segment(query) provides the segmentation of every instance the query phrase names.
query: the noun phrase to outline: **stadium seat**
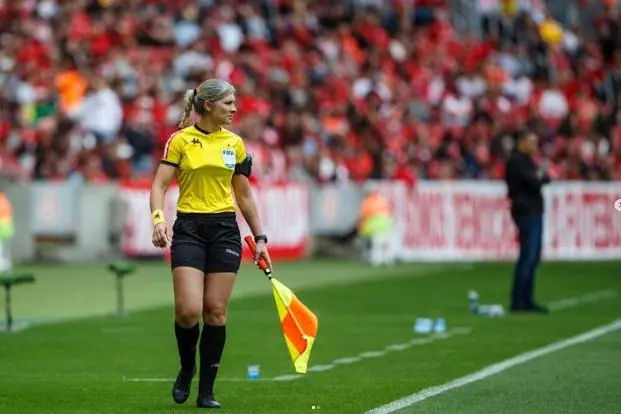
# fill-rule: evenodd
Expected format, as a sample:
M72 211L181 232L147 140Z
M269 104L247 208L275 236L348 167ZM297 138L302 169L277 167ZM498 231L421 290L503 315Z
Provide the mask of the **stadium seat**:
M115 274L117 295L117 316L121 316L125 315L124 293L123 282L124 278L129 275L136 271L135 267L131 263L124 261L118 261L108 265L108 269Z
M14 286L18 286L24 284L29 284L35 282L35 277L31 274L21 274L9 273L4 275L0 275L0 283L4 287L5 293L5 318L6 322L5 324L7 333L11 331L13 324L13 318L11 306L11 291Z

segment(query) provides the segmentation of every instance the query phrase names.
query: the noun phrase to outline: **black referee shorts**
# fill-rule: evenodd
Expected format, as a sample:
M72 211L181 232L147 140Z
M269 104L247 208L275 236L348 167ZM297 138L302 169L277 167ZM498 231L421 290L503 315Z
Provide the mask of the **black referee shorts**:
M171 251L171 269L178 267L190 267L198 269L206 274L220 272L237 273L240 267L242 248L240 232L236 219L235 213L215 213L211 214L191 213L184 213L178 212L173 228Z

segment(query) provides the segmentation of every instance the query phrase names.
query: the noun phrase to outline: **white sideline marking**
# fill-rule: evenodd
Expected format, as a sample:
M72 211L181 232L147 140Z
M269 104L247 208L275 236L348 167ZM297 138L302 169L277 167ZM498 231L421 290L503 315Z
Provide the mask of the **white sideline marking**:
M441 334L434 334L427 338L420 339L416 338L406 343L389 345L381 350L363 352L354 357L343 357L335 360L328 364L320 365L315 365L308 368L307 372L322 372L329 371L335 368L339 365L346 365L360 362L365 359L369 359L384 356L391 352L402 351L416 345L422 345L441 340L447 339L453 336L469 334L472 328L466 327L458 327ZM122 380L128 382L173 382L175 378L133 378L123 377ZM289 374L277 376L272 378L259 379L263 381L290 381L299 379L305 376L302 374ZM241 378L222 378L217 381L253 381Z
M288 381L297 379L301 377L301 375L298 375L290 374L288 375L283 375L270 379L273 381Z
M552 311L557 311L565 309L579 306L584 304L598 302L615 297L617 295L617 291L612 289L607 289L600 291L594 292L578 297L573 297L551 302L549 305L549 309Z
M453 336L467 334L471 332L471 328L465 327L458 327L441 334L435 334L427 338L415 338L405 343L388 345L382 350L369 351L363 352L354 357L347 357L337 359L328 364L322 365L312 366L308 368L308 372L323 372L331 370L335 368L339 365L351 364L360 362L365 359L369 359L381 357L393 352L402 351L416 345L424 345L432 342L449 338ZM272 378L273 381L290 381L299 379L305 376L304 375L283 375Z
M334 368L334 365L330 364L326 364L328 365L318 365L312 366L307 369L308 372L321 372L330 370Z
M478 371L438 386L427 388L403 398L366 412L365 414L387 414L395 412L418 403L432 397L446 392L495 375L515 366L523 364L534 359L563 349L577 344L587 342L614 331L621 329L621 318L609 324L591 330L570 338L553 343L544 347L533 350L495 364L486 367Z
M401 351L408 348L409 346L409 344L394 344L386 347L386 350L391 351ZM338 361L333 361L336 363L339 361L337 360Z
M424 345L432 342L433 340L429 338L414 338L407 344L409 348L409 345Z
M373 358L382 356L386 355L387 351L383 351L385 350L381 351L373 351L365 352L360 354L360 357L365 358Z
M346 358L341 358L333 361L333 364L348 364L355 363L360 361L360 358L356 357L344 357Z

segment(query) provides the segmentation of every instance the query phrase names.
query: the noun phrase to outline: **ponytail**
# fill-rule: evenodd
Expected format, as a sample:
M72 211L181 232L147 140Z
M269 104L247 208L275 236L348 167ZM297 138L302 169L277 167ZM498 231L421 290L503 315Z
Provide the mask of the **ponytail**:
M196 93L197 93L196 89L187 90L184 97L184 111L180 122L178 126L180 128L184 128L188 126L187 123L191 116L192 111L194 110Z

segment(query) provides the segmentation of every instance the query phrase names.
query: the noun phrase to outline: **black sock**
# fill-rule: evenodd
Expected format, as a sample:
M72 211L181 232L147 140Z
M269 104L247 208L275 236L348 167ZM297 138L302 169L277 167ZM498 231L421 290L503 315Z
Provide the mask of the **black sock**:
M213 389L226 339L226 329L225 325L219 326L212 326L205 324L202 331L199 347L200 355L200 372L199 391L213 393Z
M190 328L185 328L176 323L175 324L175 333L180 360L181 367L186 372L192 372L195 367L196 348L200 332L198 323L194 326Z

